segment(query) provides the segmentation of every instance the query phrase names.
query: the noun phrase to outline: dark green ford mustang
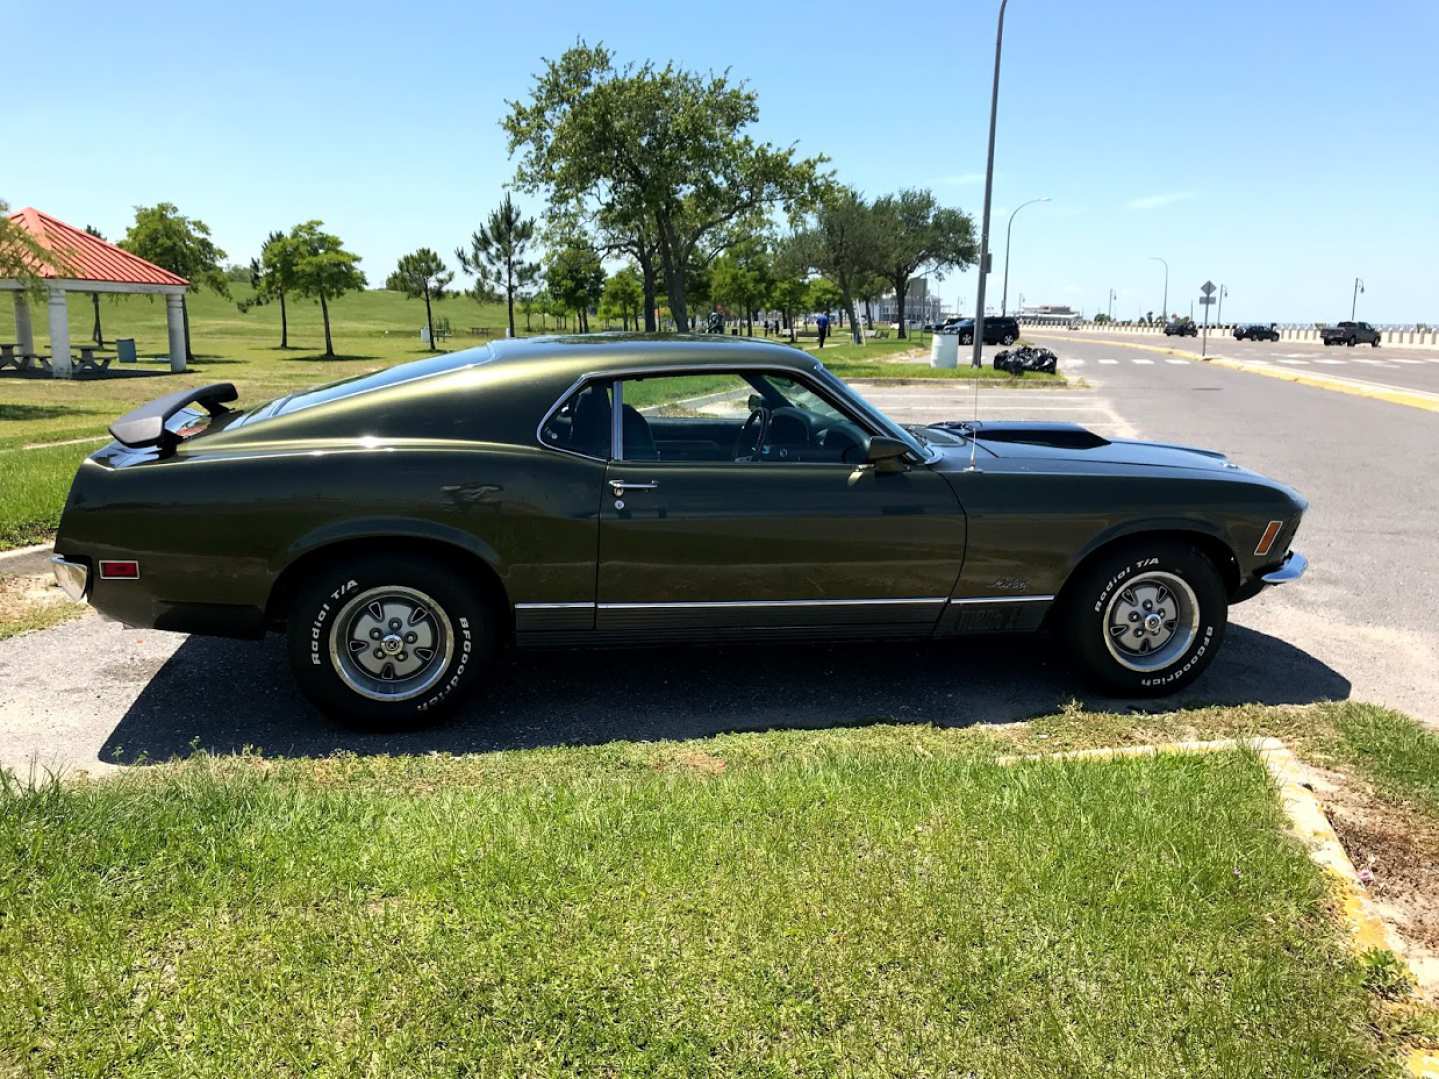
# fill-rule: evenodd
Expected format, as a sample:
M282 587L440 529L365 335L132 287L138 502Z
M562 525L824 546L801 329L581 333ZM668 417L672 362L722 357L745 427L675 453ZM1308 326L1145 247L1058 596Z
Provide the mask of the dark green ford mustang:
M877 411L805 353L783 346L716 339L588 336L510 341L420 361L236 411L229 383L182 391L133 411L110 428L117 440L87 459L76 476L56 539L56 574L69 593L128 625L248 638L283 628L299 684L323 710L346 719L387 723L438 713L475 688L497 647L836 637L925 637L1054 629L1083 670L1113 691L1137 695L1169 692L1197 678L1221 645L1229 605L1303 573L1305 559L1288 549L1307 503L1295 492L1207 451L1103 438L1073 425L994 423L902 427Z

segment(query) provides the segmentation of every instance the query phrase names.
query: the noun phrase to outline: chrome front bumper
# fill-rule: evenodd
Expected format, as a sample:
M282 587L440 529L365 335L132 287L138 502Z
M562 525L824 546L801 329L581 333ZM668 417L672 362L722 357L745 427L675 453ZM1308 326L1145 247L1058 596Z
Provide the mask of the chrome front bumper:
M1261 575L1261 580L1267 585L1276 585L1294 581L1302 577L1307 569L1308 563L1306 558L1302 554L1290 550L1279 567Z
M88 591L89 568L85 564L70 561L59 555L51 557L52 569L58 585L72 601L83 602Z

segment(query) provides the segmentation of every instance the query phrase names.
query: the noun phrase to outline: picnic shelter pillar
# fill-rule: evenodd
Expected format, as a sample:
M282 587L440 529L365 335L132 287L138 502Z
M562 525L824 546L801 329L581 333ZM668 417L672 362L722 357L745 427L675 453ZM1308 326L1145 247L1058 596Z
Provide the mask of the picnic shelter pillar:
M72 377L68 323L68 313L66 293L62 287L52 285L49 289L48 300L48 309L52 356L51 360L54 378L68 378Z
M27 293L21 288L14 293L14 310L16 333L19 355L23 357L35 354L33 328Z
M166 295L169 354L172 372L182 372L186 370L186 354L184 325L183 292L171 292Z

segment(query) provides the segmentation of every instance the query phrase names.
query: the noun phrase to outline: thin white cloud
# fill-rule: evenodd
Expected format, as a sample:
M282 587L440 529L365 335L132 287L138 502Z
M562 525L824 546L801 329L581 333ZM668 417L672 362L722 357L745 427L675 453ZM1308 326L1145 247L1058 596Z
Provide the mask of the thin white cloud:
M1196 195L1191 191L1177 192L1161 193L1134 198L1126 204L1129 209L1147 210L1160 208L1191 199Z

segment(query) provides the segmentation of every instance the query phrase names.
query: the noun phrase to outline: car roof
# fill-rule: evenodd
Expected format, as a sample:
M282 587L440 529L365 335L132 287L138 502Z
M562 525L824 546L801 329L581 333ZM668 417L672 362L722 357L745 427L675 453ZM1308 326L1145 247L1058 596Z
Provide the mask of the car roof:
M712 335L608 333L502 339L491 342L483 351L489 354L470 361L509 365L540 362L552 370L559 367L572 368L576 374L651 367L660 368L708 367L720 364L742 366L752 364L806 371L814 369L817 357L792 346L768 341Z

